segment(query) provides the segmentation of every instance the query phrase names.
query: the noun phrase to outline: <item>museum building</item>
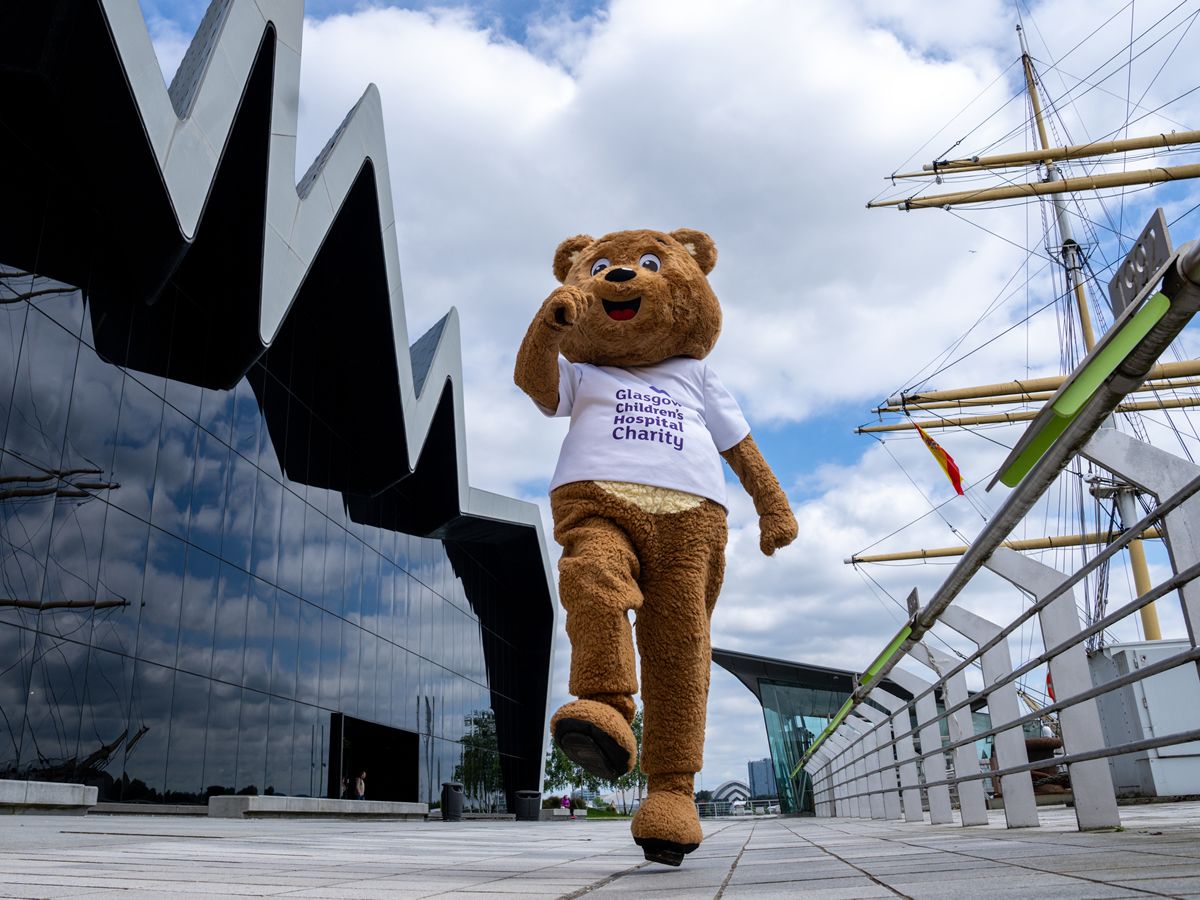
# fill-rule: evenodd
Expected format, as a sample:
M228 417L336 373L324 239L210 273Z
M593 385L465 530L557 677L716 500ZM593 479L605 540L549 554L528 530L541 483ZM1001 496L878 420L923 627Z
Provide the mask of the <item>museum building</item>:
M784 814L813 814L814 806L811 776L798 766L814 740L826 727L852 693L856 672L714 648L712 652L713 661L733 675L755 695L762 707L770 758L748 762L751 798L767 797L777 799ZM909 701L912 695L886 678L883 685L896 696Z
M98 785L101 801L190 804L231 793L337 797L365 769L368 799L436 802L442 781L463 782L469 810L512 810L515 790L540 788L556 602L537 507L469 487L466 474L459 336L453 310L410 348L404 316L379 98L370 87L299 184L293 179L302 4L281 4L273 19L252 3L213 2L168 91L163 84L136 0L51 0L0 8L0 190L7 212L0 227L0 777Z

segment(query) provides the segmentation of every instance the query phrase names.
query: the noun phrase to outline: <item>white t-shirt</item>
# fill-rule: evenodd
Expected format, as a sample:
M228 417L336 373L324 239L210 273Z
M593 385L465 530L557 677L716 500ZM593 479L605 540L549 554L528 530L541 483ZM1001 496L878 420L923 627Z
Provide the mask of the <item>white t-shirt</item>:
M726 506L725 480L719 453L735 446L751 431L737 403L703 360L679 357L646 367L618 367L575 364L559 357L559 407L553 412L542 410L547 416L571 416L570 428L563 444L550 489L576 481L622 481L668 488L702 496Z

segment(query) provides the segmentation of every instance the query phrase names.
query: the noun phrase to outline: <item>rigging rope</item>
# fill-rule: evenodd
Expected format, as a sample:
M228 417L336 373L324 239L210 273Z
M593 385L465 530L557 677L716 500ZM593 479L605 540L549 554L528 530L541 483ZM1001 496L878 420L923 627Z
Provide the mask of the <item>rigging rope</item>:
M1144 38L1181 8L1187 5L1188 0L1181 0L1177 4L1147 27L1141 31L1133 41L1110 56L1083 77L1075 76L1065 72L1061 67L1061 62L1119 14L1121 9L1107 20L1057 62L1051 60L1043 71L1050 72L1056 72L1062 81L1064 90L1062 95L1058 99L1059 103L1068 102L1078 111L1076 104L1078 100L1095 90L1117 97L1119 96L1103 88L1103 83L1129 66L1137 59L1152 49L1178 29L1183 28L1183 33L1170 52L1162 65L1165 66L1196 19L1200 14L1200 10L1190 14L1187 18L1175 24L1162 35L1154 39L1151 43L1133 55L1132 46ZM1121 126L1105 134L1095 140L1103 140L1111 138L1124 130L1128 130L1129 126L1159 112L1163 109L1200 87L1198 85L1187 92L1153 109L1146 111L1143 115L1131 120L1128 116ZM989 150L1006 141L1023 131L1032 121L1031 115L1019 126L1015 127L1006 133L998 137L989 144L971 155L977 156L986 154ZM960 144L981 127L1002 111L1009 103L1026 93L1023 87L989 115L978 125L953 144L950 149ZM1123 54L1127 49L1130 53L1129 59L1094 83L1089 80ZM916 194L906 194L902 191L888 195L888 200L900 196L921 196L920 191ZM1076 81L1075 87L1068 87L1063 75L1068 75ZM901 166L905 165L932 141L932 138L907 160ZM877 201L887 195L886 186L871 202ZM1140 100L1144 98L1150 87L1148 85L1138 103L1133 105L1134 109L1141 110ZM1019 58L1006 68L1005 73L1020 59ZM1181 123L1173 122L1180 127L1185 127ZM961 110L951 121L961 115ZM1128 95L1124 98L1119 98L1128 101ZM1046 43L1043 37L1042 42L1045 47ZM1076 93L1082 85L1083 90ZM926 189L931 185L927 185L922 189ZM1126 6L1132 6L1132 2Z

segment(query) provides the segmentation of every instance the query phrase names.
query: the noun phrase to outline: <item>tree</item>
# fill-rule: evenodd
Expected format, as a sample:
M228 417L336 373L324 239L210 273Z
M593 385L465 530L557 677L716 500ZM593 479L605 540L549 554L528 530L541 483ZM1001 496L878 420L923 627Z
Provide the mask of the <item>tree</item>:
M468 715L466 723L469 727L462 739L462 761L455 769L454 780L462 782L466 795L485 805L490 812L495 805L494 799L503 788L503 777L500 764L498 740L494 712L490 709L474 711Z
M631 724L637 748L637 762L631 771L610 783L620 792L623 813L628 814L628 805L626 799L626 792L636 790L639 805L646 785L646 776L640 765L643 730L643 713L639 707Z
M546 794L564 788L582 788L592 791L598 791L603 783L599 778L587 772L567 757L555 743L551 741L551 747L546 762L543 790Z
M646 776L640 767L643 727L643 712L639 708L631 725L635 738L638 761L630 772L614 780L606 781L590 774L566 757L553 741L546 759L543 793L548 793L563 788L581 788L591 791L599 791L603 786L608 786L621 793L623 814L628 814L629 810L625 793L636 790L639 804L646 785Z

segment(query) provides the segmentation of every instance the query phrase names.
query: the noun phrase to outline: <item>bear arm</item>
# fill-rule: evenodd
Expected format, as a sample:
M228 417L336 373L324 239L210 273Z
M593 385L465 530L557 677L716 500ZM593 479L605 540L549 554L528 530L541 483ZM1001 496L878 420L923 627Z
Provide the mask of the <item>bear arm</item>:
M529 327L518 352L514 374L514 382L542 408L553 415L559 404L559 385L558 360L559 348L567 332L574 327L596 299L573 285L561 285L548 296Z
M775 550L791 543L797 535L798 527L788 499L777 478L766 461L751 435L747 435L744 439L721 454L728 463L753 501L755 509L760 518L760 547L765 555L771 555Z
M530 326L518 350L514 373L514 383L540 407L552 413L559 407L559 384L558 349L564 334L546 322L540 310Z

